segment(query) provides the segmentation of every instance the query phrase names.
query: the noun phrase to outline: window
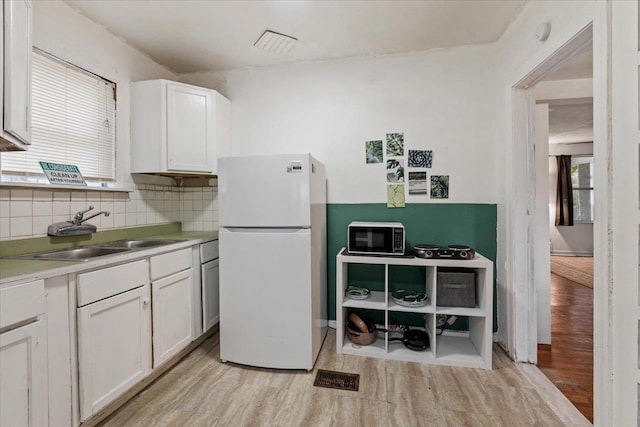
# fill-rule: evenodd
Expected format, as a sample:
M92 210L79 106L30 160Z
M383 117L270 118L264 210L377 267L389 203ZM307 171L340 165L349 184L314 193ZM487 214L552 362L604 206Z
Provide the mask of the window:
M115 83L111 82L51 56L34 48L32 55L32 144L26 152L3 153L0 164L3 174L20 175L27 177L42 177L43 173L38 162L45 161L77 165L85 178L98 181L107 181L115 179Z
M593 177L593 156L572 156L571 163L571 178L573 190L573 199L574 221L579 222L593 222L594 200Z

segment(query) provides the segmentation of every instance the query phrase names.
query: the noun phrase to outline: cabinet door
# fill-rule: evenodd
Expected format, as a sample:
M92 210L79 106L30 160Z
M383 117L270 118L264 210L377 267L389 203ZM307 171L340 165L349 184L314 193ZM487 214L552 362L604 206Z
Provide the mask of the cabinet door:
M31 36L32 8L30 0L3 1L4 11L4 131L23 144L30 144L31 134L31 67L32 41Z
M213 94L210 90L169 83L167 87L167 167L169 171L184 171L213 173L215 158L215 111Z
M22 327L0 334L0 426L42 426L47 424L47 392L46 343L44 332L43 320L39 320Z
M153 364L155 368L174 355L189 344L193 340L192 321L193 317L192 296L192 270L188 269L165 278L152 282L153 322Z
M219 319L219 260L218 259L202 264L202 295L203 317L203 329L206 331L217 323Z
M150 373L151 369L151 311L148 285L105 299L78 309L78 344L80 399L80 416L83 421L119 396Z

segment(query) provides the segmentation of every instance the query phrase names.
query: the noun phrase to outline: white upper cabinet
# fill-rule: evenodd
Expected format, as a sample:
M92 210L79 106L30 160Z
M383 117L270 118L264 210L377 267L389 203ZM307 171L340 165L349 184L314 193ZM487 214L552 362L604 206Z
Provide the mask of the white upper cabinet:
M131 173L174 174L217 175L217 158L224 147L228 146L230 133L230 101L214 90L165 80L153 80L131 83Z
M0 90L3 100L0 112L0 120L2 120L2 128L0 132L0 150L6 151L23 150L27 149L31 139L31 65L32 43L32 5L30 0L3 0L2 9L3 30L0 35L0 49L2 49L0 56L3 62L0 68L0 79L2 83Z

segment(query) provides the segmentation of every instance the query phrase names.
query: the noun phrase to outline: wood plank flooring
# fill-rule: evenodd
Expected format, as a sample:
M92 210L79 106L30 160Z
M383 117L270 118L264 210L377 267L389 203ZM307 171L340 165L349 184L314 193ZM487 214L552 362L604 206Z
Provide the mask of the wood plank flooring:
M550 409L559 400L553 398L561 395L549 385L556 396L540 394L530 375L532 368L540 380L549 383L534 366L514 364L498 346L494 346L493 370L447 367L335 354L335 331L330 330L313 372L257 369L219 361L219 335L215 334L172 369L121 408L101 425L106 426L387 426L510 426L518 425L541 426L582 425L586 422L572 407L569 413ZM318 368L360 374L360 390L356 392L314 387L313 382Z
M551 346L545 345L538 345L538 367L578 409L588 419L593 423L593 290L552 273L551 278Z

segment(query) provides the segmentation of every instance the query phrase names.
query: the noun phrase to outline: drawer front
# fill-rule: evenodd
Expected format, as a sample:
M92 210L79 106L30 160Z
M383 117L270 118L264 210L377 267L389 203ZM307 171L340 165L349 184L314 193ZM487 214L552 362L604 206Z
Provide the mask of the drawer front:
M184 249L151 257L150 260L151 265L150 268L152 281L192 267L192 248L186 248Z
M200 245L200 253L201 263L205 263L210 261L219 257L218 246L218 240L213 240L215 241L208 242Z
M0 289L0 329L13 325L38 316L45 312L45 303L44 280L38 280Z
M80 307L91 303L144 285L149 282L147 263L146 259L126 264L94 271L77 275L77 283L78 305Z

